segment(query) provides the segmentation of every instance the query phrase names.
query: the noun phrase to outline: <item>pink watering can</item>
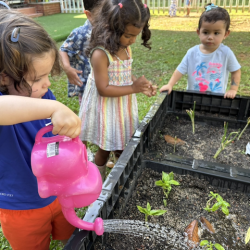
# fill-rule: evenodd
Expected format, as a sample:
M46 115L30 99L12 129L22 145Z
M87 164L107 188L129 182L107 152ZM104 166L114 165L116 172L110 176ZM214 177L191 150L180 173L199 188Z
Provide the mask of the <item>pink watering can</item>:
M78 137L73 139L65 136L41 137L46 133L52 131L53 126L51 125L41 129L37 134L35 140L35 144L32 151L31 160L32 171L37 178L38 186L38 192L41 198L46 198L50 196L57 196L62 208L62 212L69 223L80 229L95 231L97 235L102 235L104 231L103 225L103 221L101 218L97 218L94 223L86 222L77 217L74 208L79 208L87 206L94 202L100 195L102 188L102 179L99 170L93 163L88 161L86 148L85 146Z

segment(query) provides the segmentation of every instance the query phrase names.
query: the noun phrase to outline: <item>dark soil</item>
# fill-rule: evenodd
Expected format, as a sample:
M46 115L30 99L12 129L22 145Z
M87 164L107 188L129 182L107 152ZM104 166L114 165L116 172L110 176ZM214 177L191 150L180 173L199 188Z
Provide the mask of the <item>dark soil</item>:
M159 152L163 157L167 154L175 154L187 158L198 159L211 162L215 162L232 166L243 168L250 169L250 156L245 154L247 142L250 142L250 134L249 129L246 130L238 141L236 140L228 145L219 155L216 159L213 158L220 146L222 137L224 133L224 129L223 126L213 126L203 123L195 122L195 135L192 131L192 124L190 119L184 119L183 117L179 117L175 115L168 115L150 151ZM166 142L163 135L169 135L173 137L176 137L186 142L184 145L176 145L174 153L174 146ZM228 128L227 135L228 135L232 132L237 132L237 129Z
M187 226L194 220L199 220L200 216L203 216L211 223L215 230L216 234L211 234L199 224L199 234L201 240L210 240L214 242L219 243L226 249L235 250L245 250L250 249L249 245L245 246L244 242L245 234L250 224L250 211L249 198L247 195L226 189L219 189L209 185L206 181L198 179L188 175L182 176L175 173L175 178L180 184L180 186L172 186L172 190L167 200L167 207L164 207L163 200L165 197L161 188L155 186L155 181L161 180L161 173L156 172L149 169L145 169L139 178L135 189L126 207L121 219L138 220L144 221L145 216L138 211L137 204L145 208L148 201L153 209L162 209L168 211L162 216L149 217L149 222L153 223L157 223L161 226L170 227L182 234ZM110 234L109 235L106 245L102 247L100 244L95 245L95 249L118 250L141 250L150 249L159 250L157 249L184 250L175 245L168 244L168 239L163 243L156 240L153 240L148 237L134 237L130 235ZM231 206L229 209L230 215L226 217L220 210L212 213L207 213L204 209L209 198L210 191L220 194L224 200L228 202Z

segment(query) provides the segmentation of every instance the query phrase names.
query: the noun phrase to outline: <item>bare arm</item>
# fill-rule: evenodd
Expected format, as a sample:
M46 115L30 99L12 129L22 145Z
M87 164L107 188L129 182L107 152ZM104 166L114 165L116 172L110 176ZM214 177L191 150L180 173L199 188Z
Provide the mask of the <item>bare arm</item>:
M231 72L231 85L229 90L225 93L224 98L233 98L231 99L235 98L236 94L237 94L238 88L240 84L241 75L241 71L240 69L234 72Z
M61 58L63 68L68 78L70 83L75 85L82 86L82 82L77 74L81 74L83 72L78 70L77 70L71 67L69 57L67 53L63 51L59 51Z
M164 91L168 91L168 93L169 95L172 91L174 85L180 80L183 75L184 74L182 74L177 70L175 70L172 76L167 85L163 85L165 86L161 87L160 92Z
M23 97L11 95L6 96L0 96L0 125L11 125L15 124L34 120L45 119L50 117L54 127L52 133L55 134L65 135L74 138L80 134L80 125L81 123L79 117L72 111L64 105L62 103L52 100L39 99L27 97Z
M108 69L109 63L108 59L105 53L101 50L95 50L92 55L91 59L91 63L94 71L95 81L97 89L100 95L106 97L116 97L128 95L130 94L143 92L147 92L151 85L149 81L143 76L140 77L136 79L133 76L132 79L135 79L132 85L128 86L117 86L109 85Z

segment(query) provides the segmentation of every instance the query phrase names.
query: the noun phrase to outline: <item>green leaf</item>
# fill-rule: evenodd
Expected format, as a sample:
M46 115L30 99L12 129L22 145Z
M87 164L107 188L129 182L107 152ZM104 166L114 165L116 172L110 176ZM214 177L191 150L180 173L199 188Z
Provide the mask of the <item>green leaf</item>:
M215 242L214 246L216 249L221 250L225 250L220 244L216 243Z
M247 233L245 237L245 244L247 244L249 242L250 238L250 226L247 231Z
M223 206L230 207L230 204L228 202L224 201L223 202Z
M214 193L211 191L210 192L209 196L216 198L218 194Z
M216 198L218 202L223 202L224 201L223 198L219 195L218 194L217 198Z
M203 209L209 212L211 212L211 209L209 207L207 207L205 208Z
M206 240L204 240L200 242L200 246L204 246L208 244L208 241Z
M161 215L167 212L167 210L151 210L150 213L150 215L157 216Z
M169 183L175 185L180 185L179 182L178 182L174 180L170 180Z
M162 180L159 180L155 182L155 185L158 186L163 186L164 184Z
M170 181L168 180L170 179L168 174L163 171L162 174L162 181L166 183L166 182Z
M138 210L142 213L144 214L148 214L148 213L147 209L140 207L142 206L137 206Z
M226 215L229 215L229 211L226 207L222 206L222 208L221 208L223 213Z
M219 209L221 205L219 202L217 203L216 203L212 206L211 211L213 212Z
M147 201L147 211L150 212L151 211L151 207L149 203Z
M169 180L171 180L169 181L174 180L174 174L175 173L171 172L169 174Z

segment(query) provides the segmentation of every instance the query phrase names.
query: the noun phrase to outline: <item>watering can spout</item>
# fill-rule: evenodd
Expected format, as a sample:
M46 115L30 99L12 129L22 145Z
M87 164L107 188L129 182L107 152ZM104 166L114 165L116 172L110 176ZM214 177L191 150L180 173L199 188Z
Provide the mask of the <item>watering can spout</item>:
M103 220L100 218L96 218L96 220L92 223L84 221L77 217L75 212L74 209L70 209L64 208L62 206L62 211L67 221L71 224L77 228L82 229L89 231L95 231L96 234L100 236L101 235L105 232L104 231Z
M88 161L87 155L87 151L85 146L78 137L73 139L63 136L43 137L44 134L52 130L54 126L48 126L43 128L37 133L34 146L31 155L31 163L33 174L37 177L38 187L38 192L41 197L46 198L50 196L57 196L62 208L62 211L66 219L72 225L80 229L95 231L97 235L102 235L104 231L103 225L103 221L101 218L97 218L94 223L84 221L77 217L74 209L88 206L96 200L98 199L102 189L102 179L99 171L95 164Z

